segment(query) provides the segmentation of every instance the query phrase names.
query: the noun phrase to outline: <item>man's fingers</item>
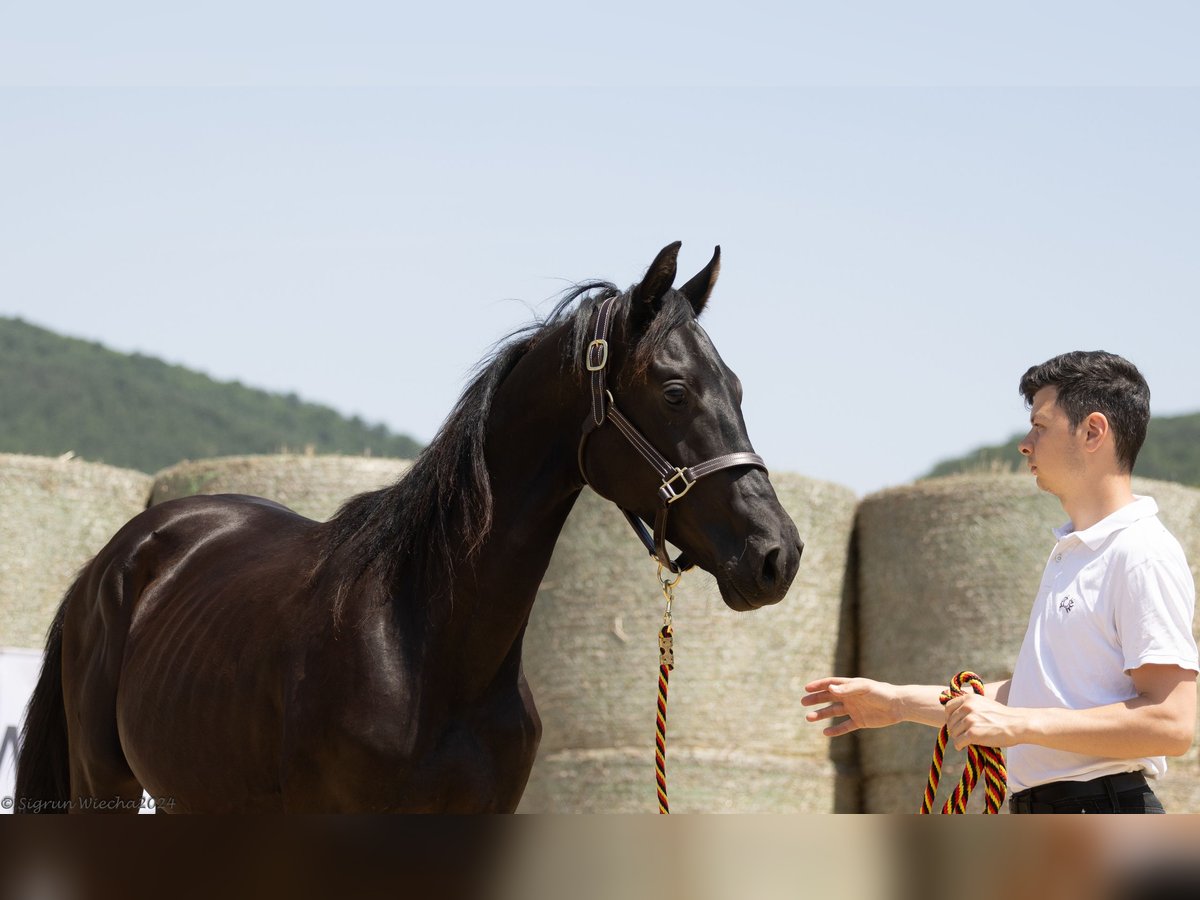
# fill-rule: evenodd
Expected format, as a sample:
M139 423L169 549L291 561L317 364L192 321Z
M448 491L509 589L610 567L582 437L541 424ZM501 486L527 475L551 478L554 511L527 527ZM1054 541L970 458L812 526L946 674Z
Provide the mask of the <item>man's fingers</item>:
M859 726L850 719L846 721L827 727L823 731L824 735L830 737L841 736L852 732L858 730Z
M832 703L830 705L806 714L806 719L811 722L819 721L841 715L846 715L843 704L838 703Z
M838 676L832 676L813 681L805 685L805 690L811 693L813 693L827 690L831 685L845 682L848 679Z
M836 696L844 696L868 693L872 688L873 682L860 679L841 681L836 684L830 685L829 691Z
M802 696L801 701L802 706L813 706L823 704L840 702L840 696L829 690L822 690Z

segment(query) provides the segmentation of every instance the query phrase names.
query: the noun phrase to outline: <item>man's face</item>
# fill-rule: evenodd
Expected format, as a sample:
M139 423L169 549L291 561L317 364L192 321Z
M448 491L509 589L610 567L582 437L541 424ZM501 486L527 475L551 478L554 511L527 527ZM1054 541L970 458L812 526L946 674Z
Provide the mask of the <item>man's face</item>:
M1032 428L1019 445L1040 488L1061 497L1084 471L1083 443L1086 435L1083 428L1073 433L1066 413L1057 405L1057 387L1046 386L1034 394L1030 418Z

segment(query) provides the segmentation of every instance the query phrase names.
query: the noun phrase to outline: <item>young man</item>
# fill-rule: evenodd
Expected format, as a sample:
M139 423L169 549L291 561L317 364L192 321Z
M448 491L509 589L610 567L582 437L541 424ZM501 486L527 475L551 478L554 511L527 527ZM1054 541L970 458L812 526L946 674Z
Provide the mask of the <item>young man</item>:
M1163 812L1148 782L1166 772L1166 757L1184 754L1192 744L1196 713L1197 649L1192 630L1196 590L1181 547L1159 521L1154 499L1133 495L1130 476L1149 421L1149 389L1138 368L1117 355L1101 352L1071 352L1027 370L1019 385L1031 413L1031 429L1019 446L1039 487L1058 497L1070 521L1055 533L1058 541L1049 558L1011 680L986 685L986 695L968 694L940 705L941 686L896 685L859 678L828 677L808 684L802 705L822 707L806 715L811 722L847 717L823 730L830 737L909 720L947 729L957 750L971 744L1006 747L1011 812Z

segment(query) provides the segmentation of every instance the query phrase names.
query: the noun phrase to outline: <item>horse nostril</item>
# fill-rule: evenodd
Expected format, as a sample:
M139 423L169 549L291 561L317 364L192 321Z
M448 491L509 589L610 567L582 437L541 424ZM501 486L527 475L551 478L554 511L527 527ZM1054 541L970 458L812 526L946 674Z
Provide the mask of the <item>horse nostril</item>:
M774 585L779 577L779 559L781 552L781 548L777 545L769 550L764 557L760 578L760 584L764 587L770 587Z

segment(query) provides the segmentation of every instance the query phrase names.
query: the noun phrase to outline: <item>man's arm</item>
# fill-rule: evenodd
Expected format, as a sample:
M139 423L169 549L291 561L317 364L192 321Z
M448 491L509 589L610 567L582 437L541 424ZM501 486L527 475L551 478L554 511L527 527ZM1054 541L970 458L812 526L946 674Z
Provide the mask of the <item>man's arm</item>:
M1089 709L1076 710L1056 708L1013 708L977 694L957 698L946 705L950 737L959 750L970 744L1005 747L1024 742L1076 753L1115 758L1182 755L1190 748L1194 734L1196 715L1196 672L1174 665L1145 664L1130 673L1138 694L1130 700Z
M828 677L806 684L807 694L800 700L803 706L828 705L807 714L806 719L813 722L844 716L846 720L825 728L823 732L828 737L840 736L864 728L886 727L902 721L916 722L939 728L946 723L946 710L940 702L940 696L946 686L920 685L898 685L862 678ZM986 696L1006 700L1009 681L985 685Z

